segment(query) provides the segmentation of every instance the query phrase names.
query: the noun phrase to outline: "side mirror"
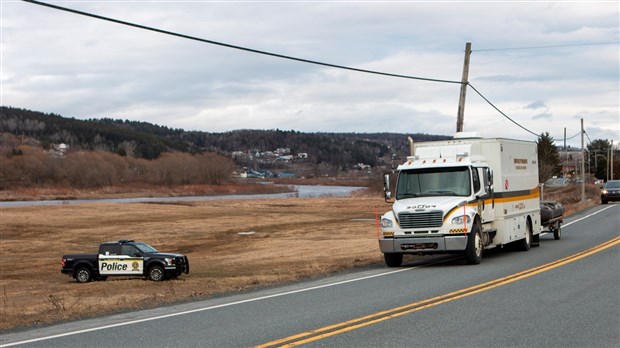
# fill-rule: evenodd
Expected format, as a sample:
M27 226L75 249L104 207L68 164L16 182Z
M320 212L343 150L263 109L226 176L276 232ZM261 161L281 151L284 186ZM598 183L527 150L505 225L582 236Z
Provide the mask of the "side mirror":
M383 182L384 190L384 199L387 201L391 199L390 182L390 174L384 174L384 184Z
M487 169L487 181L491 187L493 184L493 171L491 169Z

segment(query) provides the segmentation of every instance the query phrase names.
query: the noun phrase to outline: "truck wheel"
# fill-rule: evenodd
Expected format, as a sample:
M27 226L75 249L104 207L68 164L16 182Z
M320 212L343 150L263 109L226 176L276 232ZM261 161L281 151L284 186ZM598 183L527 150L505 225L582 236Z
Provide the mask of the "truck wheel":
M525 238L520 241L519 242L519 249L522 251L526 251L530 250L533 237L531 224L528 220L526 223L526 231Z
M561 225L559 222L558 225L553 231L555 241L556 240L560 240L561 238Z
M465 255L468 264L477 264L481 263L483 246L481 237L480 226L477 224L475 222L468 237Z
M163 267L155 265L150 268L149 269L148 274L148 278L153 281L160 281L164 280L165 276L165 273Z
M397 267L401 266L403 257L403 253L384 253L384 258L385 262L388 267Z
M90 269L86 267L82 267L77 270L75 274L75 278L78 283L83 283L90 282L92 279L92 273Z

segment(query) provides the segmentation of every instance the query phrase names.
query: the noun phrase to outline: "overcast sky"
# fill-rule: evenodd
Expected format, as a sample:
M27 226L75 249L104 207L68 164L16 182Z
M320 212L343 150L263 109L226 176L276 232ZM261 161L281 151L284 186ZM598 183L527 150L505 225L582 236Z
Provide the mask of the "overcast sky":
M50 1L57 5L204 39L321 62L403 75L460 82L466 42L472 42L469 82L501 111L536 135L547 131L562 146L565 128L569 145L580 146L580 118L590 139L613 139L616 145L620 140L620 8L618 1L541 2L365 2L307 1L303 2L255 1ZM215 132L242 129L275 129L308 132L389 132L452 135L455 131L460 85L373 75L281 59L156 33L23 2L2 0L1 104L81 119L106 117L150 122L174 128ZM468 87L466 100L464 130L480 132L484 136L536 140L535 136L512 123Z

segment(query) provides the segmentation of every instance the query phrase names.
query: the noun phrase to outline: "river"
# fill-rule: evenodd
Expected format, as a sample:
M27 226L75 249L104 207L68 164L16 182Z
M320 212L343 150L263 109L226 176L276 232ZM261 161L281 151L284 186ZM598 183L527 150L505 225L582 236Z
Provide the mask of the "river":
M193 196L171 197L155 197L133 198L90 199L62 200L23 201L0 202L0 208L9 207L41 206L46 205L89 204L87 203L133 203L156 202L203 201L229 199L265 199L290 198L297 197L301 198L322 197L328 196L335 197L346 197L364 187L338 186L304 185L286 185L295 187L296 192L267 194L230 195L208 196Z

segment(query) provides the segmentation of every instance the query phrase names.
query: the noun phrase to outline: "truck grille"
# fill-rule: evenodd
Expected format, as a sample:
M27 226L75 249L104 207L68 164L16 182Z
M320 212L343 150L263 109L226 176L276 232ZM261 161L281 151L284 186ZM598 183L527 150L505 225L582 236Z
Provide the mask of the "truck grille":
M406 212L398 214L398 218L399 222L401 228L405 229L414 228L424 228L441 227L443 220L443 215L442 211L430 211L432 212L416 213L410 213Z

